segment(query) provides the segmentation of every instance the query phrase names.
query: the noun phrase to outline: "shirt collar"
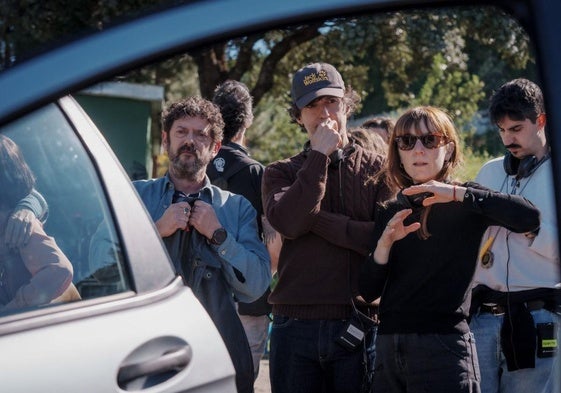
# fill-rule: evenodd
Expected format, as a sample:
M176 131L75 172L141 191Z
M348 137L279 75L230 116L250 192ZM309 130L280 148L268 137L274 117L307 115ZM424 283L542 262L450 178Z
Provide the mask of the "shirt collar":
M205 194L209 196L211 195L211 190L210 188L212 184L209 178L206 174L205 177L203 188L198 191L202 194L201 195ZM175 190L175 187L169 175L169 171L164 175L165 183L165 189L168 190Z
M234 142L231 141L227 143L223 146L227 146L235 150L237 150L241 151L247 155L249 156L250 155L248 150L243 146Z

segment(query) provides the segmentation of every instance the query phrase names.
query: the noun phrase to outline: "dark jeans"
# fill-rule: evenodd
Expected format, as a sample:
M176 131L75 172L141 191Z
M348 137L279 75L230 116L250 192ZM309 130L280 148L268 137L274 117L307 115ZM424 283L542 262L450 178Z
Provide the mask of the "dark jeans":
M461 334L398 334L378 335L376 345L376 358L373 388L374 393L395 393L399 392L408 393L450 393L459 392L480 393L480 373L474 339L472 333Z
M365 340L370 348L367 352L364 345L353 351L349 351L336 343L336 339L346 327L346 320L301 320L275 315L273 319L270 348L270 378L273 393L360 393L366 374L367 365L366 358L373 355L375 330L370 331Z

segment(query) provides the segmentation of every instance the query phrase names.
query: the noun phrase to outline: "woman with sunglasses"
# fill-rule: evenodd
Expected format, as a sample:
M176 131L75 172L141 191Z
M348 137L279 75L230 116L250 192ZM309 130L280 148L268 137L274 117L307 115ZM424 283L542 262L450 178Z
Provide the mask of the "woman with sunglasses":
M382 205L375 220L375 247L363 266L360 285L361 295L368 301L381 297L374 380L374 392L479 392L479 369L474 340L467 323L470 299L470 283L475 270L480 241L486 228L491 225L501 225L514 232L521 233L536 231L539 227L539 211L523 197L498 193L473 183L459 183L451 179L453 169L460 163L459 138L451 118L440 108L425 106L408 110L397 121L390 138L386 167L378 179L384 179L397 194L397 198Z

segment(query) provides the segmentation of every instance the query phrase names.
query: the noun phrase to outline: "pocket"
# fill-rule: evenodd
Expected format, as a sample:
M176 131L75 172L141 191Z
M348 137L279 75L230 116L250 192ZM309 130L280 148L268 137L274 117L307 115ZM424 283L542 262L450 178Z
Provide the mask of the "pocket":
M287 316L279 315L273 315L272 327L273 329L277 328L281 328L285 327L290 326L290 325L294 319Z
M433 336L437 341L442 348L448 352L453 354L459 358L464 360L467 356L471 356L471 333L462 334L434 334Z
M469 332L464 334L455 334L435 335L435 337L443 349L444 349L455 357L461 360L458 364L467 374L466 375L469 380L481 381L480 371L476 348L475 338L473 333Z
M466 339L467 347L470 354L471 360L471 364L473 368L473 372L476 380L481 382L480 369L476 346L476 342L474 334L471 332L464 335L464 339Z

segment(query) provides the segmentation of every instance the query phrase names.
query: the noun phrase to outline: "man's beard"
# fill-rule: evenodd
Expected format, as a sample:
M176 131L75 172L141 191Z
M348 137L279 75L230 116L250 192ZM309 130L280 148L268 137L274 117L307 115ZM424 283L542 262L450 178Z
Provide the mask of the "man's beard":
M169 154L170 170L176 177L193 181L199 180L201 172L205 173L208 162L199 156L199 154L193 146L188 146L184 145L178 149L177 154ZM182 159L181 154L184 152L190 152L194 157L192 160ZM168 145L168 152L170 151Z

